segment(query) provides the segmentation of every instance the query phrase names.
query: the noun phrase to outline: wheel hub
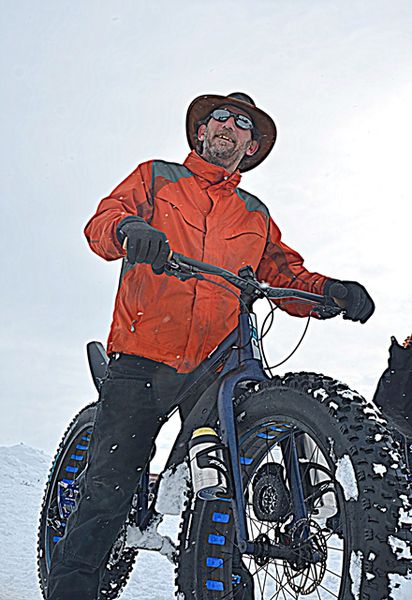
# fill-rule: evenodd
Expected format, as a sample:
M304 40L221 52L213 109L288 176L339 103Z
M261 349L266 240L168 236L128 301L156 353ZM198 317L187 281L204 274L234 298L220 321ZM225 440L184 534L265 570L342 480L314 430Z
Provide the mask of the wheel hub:
M277 463L267 463L256 472L253 483L253 506L256 517L262 521L276 522L283 521L290 511L290 496L285 481L283 466Z

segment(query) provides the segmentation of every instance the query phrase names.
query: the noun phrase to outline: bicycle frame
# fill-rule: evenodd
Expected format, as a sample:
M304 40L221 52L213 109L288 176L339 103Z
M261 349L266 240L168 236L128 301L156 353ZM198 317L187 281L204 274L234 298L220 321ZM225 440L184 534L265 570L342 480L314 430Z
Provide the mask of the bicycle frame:
M209 386L193 407L188 417L183 423L170 454L164 470L183 461L187 455L187 444L194 429L210 423L209 419L213 409L217 407L217 415L219 422L219 431L229 462L227 466L230 475L233 493L233 497L228 499L232 504L237 542L240 552L254 555L258 552L256 546L248 537L245 502L244 500L234 405L236 386L245 381L256 383L271 380L264 371L257 339L256 317L254 313L249 311L240 313L238 326L193 373L179 396L179 402L188 396L193 388L199 389L210 371L216 370L220 364L225 363L215 381L215 385ZM291 493L296 515L300 518L306 517L296 446L292 444L292 460L286 463L287 474L291 485ZM138 496L139 500L139 526L143 528L151 519L155 511L157 486L154 499L149 508L147 503L148 491L148 473L142 479L141 491ZM273 557L289 558L292 552L286 548L271 547L268 551Z
M251 267L243 267L237 275L221 268L179 255L174 253L166 265L165 273L177 277L183 281L189 278L205 279L202 273L220 276L241 291L239 298L240 306L238 325L204 361L192 372L177 399L177 404L182 405L187 398L193 399L195 389L198 397L187 416L183 419L182 426L171 451L164 470L183 462L187 455L187 446L194 430L202 426L218 424L232 496L219 498L232 503L237 544L240 552L257 556L262 550L262 544L249 540L242 480L234 402L237 386L243 382L259 383L270 379L264 371L259 345L256 316L252 311L254 301L265 296L280 299L292 297L323 305L323 310L336 314L342 310L325 297L308 292L283 288L270 288L258 282ZM293 433L291 438L280 442L281 452L286 456L286 444L291 442L289 450L290 460L284 462L290 486L290 493L294 508L294 521L305 518L307 514L305 505L296 444ZM153 489L153 500L149 508L149 476L147 468L139 485L137 497L137 525L143 530L156 513L155 507L160 481L160 477ZM285 546L265 544L264 553L268 558L296 558L296 552ZM94 351L98 363L94 377L96 383L101 380L101 354L96 347ZM214 373L212 382L209 374Z

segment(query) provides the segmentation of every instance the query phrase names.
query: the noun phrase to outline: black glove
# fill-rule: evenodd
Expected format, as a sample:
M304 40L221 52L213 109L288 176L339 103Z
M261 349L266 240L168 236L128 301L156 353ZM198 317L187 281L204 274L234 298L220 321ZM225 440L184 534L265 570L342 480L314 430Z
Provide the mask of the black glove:
M348 320L359 321L363 324L369 319L375 310L375 306L373 300L366 290L364 286L356 282L348 281L339 281L335 280L330 285L326 293L336 301L338 305L343 307L346 311L343 318Z
M157 274L163 273L170 251L170 247L165 234L149 225L143 218L130 216L122 220L118 225L116 231L117 238L122 245L126 237L127 239L127 259L131 264L138 263L142 263L151 264L153 271Z

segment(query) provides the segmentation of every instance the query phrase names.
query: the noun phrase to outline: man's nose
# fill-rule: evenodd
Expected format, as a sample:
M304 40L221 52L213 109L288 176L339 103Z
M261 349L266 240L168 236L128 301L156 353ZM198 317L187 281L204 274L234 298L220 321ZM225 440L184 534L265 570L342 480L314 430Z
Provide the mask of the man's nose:
M233 130L236 130L236 125L234 117L230 116L228 120L224 122L224 126L231 126L229 127Z

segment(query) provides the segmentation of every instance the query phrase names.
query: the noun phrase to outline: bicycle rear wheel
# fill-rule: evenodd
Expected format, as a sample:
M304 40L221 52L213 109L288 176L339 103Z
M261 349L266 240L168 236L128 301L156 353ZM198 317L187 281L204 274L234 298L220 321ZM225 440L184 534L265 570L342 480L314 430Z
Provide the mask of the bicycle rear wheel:
M205 502L192 497L185 512L181 531L177 582L180 598L210 600L234 599L239 600L290 600L298 598L320 600L379 600L390 597L398 585L406 585L412 545L407 513L411 506L406 476L401 466L400 456L383 420L373 406L344 385L320 375L303 373L278 377L236 400L236 405L242 474L250 539L261 545L260 557L241 555L237 548L230 502L216 501ZM294 455L293 447L297 452L305 514L299 514L299 503L293 498L289 464ZM271 543L287 545L296 551L295 558L288 560L270 558L265 548Z
M68 518L75 507L79 488L79 478L87 466L90 445L94 423L97 404L93 404L86 407L75 417L64 435L53 462L46 486L40 516L37 553L39 582L43 597L46 597L48 577L53 549L58 541L63 537L66 524ZM125 529L120 534L112 548L101 586L101 597L110 600L118 598L128 579L137 555L136 549L125 546Z

